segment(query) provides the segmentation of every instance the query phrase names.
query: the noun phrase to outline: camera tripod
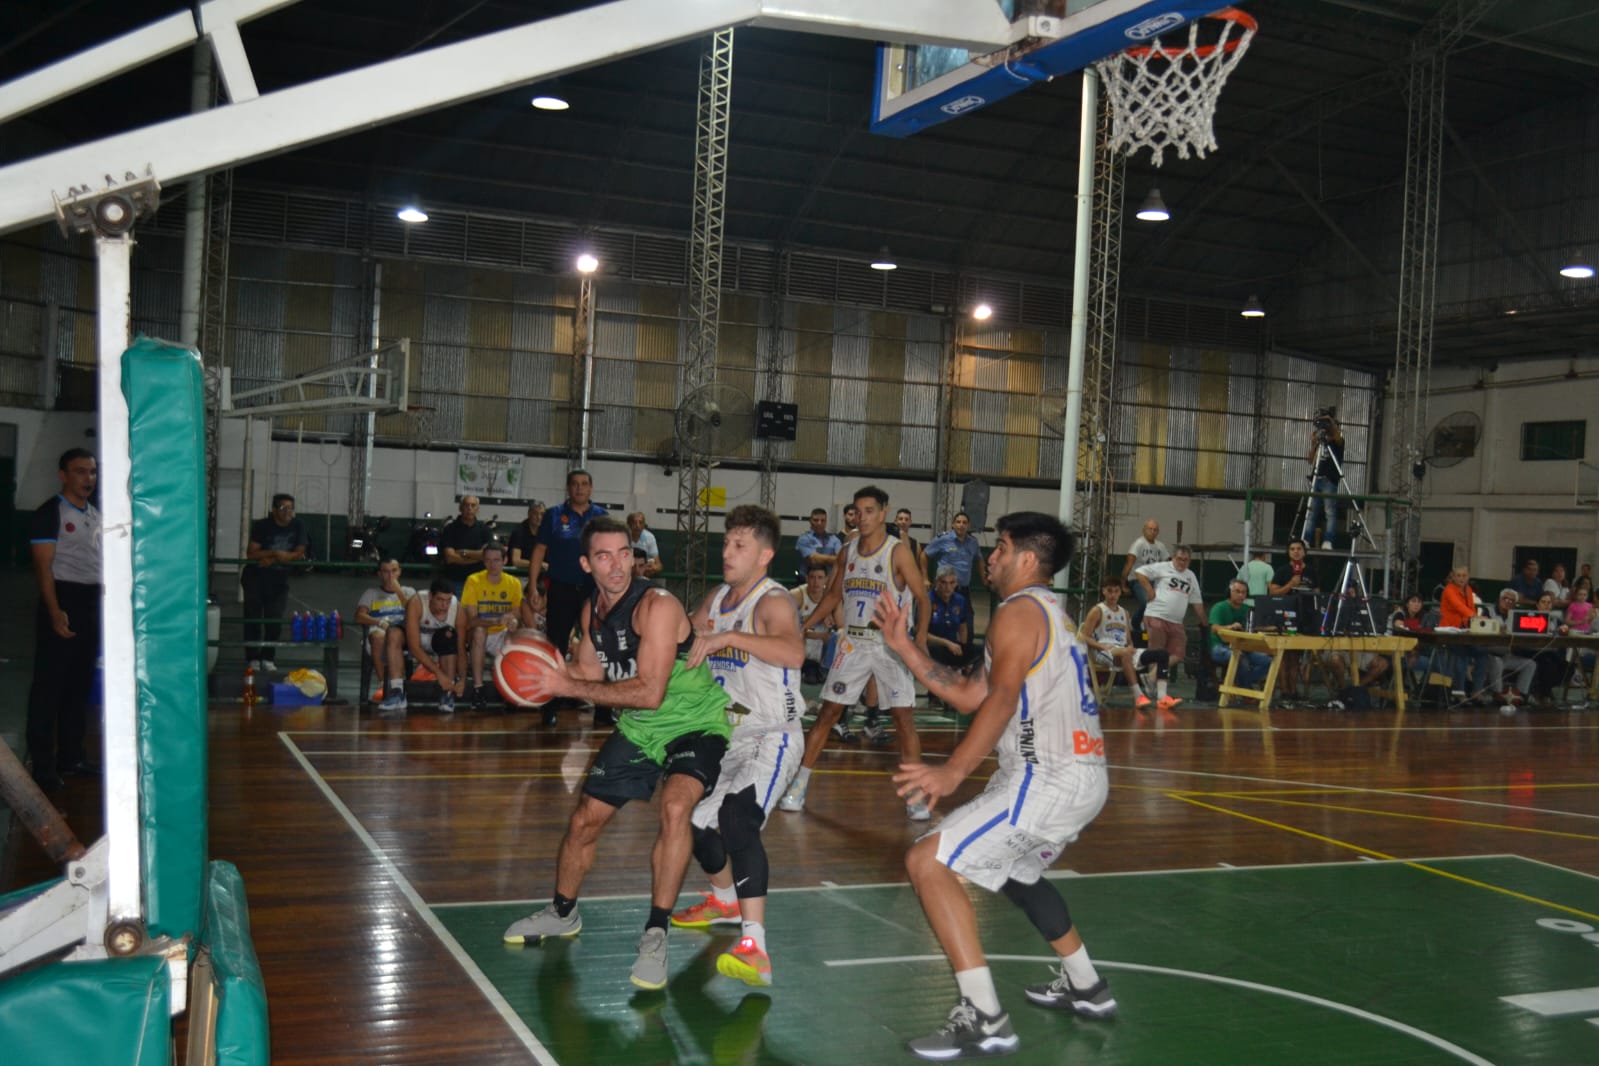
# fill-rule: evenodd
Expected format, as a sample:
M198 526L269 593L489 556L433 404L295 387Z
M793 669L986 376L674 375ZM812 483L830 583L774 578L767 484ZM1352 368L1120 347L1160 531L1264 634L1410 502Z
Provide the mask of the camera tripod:
M1366 523L1363 509L1350 488L1342 464L1328 442L1325 432L1318 431L1318 449L1312 460L1306 479L1312 490L1324 461L1330 464L1336 473L1334 497L1341 493L1348 498L1350 509L1348 523L1351 557L1362 538L1373 552L1377 550L1377 545ZM1302 498L1290 529L1296 533L1302 531L1307 517L1315 502L1315 497L1308 493ZM1323 541L1332 540L1333 529L1323 530Z
M1356 557L1356 541L1352 536L1346 561L1334 592L1330 595L1322 620L1322 635L1380 635L1382 632L1371 609L1369 593L1361 566Z

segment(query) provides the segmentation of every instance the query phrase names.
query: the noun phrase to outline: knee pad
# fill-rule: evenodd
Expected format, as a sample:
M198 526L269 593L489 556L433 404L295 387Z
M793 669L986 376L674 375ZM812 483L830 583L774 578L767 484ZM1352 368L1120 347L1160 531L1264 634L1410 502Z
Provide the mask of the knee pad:
M706 873L713 874L722 870L728 863L728 854L722 837L715 830L692 826L693 855Z
M1052 943L1071 931L1072 924L1068 908L1064 899L1051 883L1042 879L1027 885L1012 878L1007 880L1001 888L1001 893L1019 907L1045 940Z
M755 799L754 787L750 786L724 800L719 819L723 840L727 848L732 867L737 895L742 899L760 898L768 894L769 862L760 835L764 812Z
M718 821L722 842L729 853L736 853L759 843L761 830L764 822L764 812L755 798L754 786L752 785L725 798L720 809Z

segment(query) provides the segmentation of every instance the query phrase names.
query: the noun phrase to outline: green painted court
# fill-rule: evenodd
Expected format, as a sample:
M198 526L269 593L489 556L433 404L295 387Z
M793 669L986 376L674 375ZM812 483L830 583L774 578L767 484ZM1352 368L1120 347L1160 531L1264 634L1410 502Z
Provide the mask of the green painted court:
M1003 900L978 892L979 921L999 990L1023 1044L1014 1063L1211 1063L1382 1064L1511 1063L1571 1066L1599 1059L1599 880L1514 856L1407 861L1060 877L1059 884L1121 1006L1118 1018L1097 1022L1032 1006L1021 986L1049 978L1049 953L1021 914ZM542 902L447 905L433 910L537 1059L551 1063L868 1063L913 1061L902 1042L937 1028L955 997L954 982L908 885L784 889L773 894L769 937L776 981L771 990L759 991L716 975L713 961L732 936L673 930L671 983L665 993L639 993L627 979L647 904L642 897L583 900L584 933L572 940L522 949L501 944L502 928Z

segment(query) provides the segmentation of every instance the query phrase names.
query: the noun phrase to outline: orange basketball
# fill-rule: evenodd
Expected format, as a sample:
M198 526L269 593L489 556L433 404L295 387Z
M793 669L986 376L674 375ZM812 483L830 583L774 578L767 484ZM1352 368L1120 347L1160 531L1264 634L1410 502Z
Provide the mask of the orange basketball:
M551 675L564 669L561 658L554 645L545 639L530 632L524 634L518 631L507 638L494 664L495 685L508 703L525 707L540 707L552 697L550 686Z

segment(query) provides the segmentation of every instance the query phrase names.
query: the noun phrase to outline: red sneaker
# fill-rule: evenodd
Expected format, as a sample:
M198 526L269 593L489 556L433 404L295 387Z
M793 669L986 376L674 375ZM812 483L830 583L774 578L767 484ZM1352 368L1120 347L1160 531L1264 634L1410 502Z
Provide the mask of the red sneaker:
M757 986L769 986L772 982L771 964L768 955L757 946L752 937L742 937L735 945L717 958L717 969L720 974L743 981L747 984Z
M703 929L715 924L741 924L741 908L736 900L731 904L724 904L711 893L705 893L702 901L672 914L670 920L673 927Z

